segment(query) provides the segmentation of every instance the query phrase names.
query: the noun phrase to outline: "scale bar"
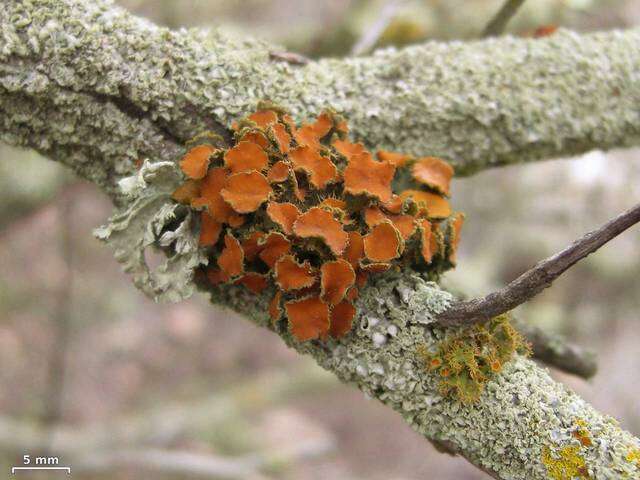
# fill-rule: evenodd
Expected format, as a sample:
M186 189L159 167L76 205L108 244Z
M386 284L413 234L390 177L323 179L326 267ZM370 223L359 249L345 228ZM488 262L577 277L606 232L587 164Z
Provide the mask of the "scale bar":
M12 467L11 473L14 474L17 472L15 471L30 470L59 470L66 471L70 476L71 472L71 468L69 467L29 467L23 466L25 467Z

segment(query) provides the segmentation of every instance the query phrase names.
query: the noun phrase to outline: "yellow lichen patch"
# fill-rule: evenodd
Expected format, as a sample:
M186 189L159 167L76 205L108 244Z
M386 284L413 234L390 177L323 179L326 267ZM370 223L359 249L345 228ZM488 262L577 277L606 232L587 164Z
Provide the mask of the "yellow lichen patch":
M284 161L280 160L273 165L269 170L267 178L270 183L281 183L285 181L289 178L290 174L290 167L288 163Z
M355 273L353 268L349 262L345 260L340 259L338 260L324 263L321 267L321 299L330 305L335 305L342 301L347 291L355 283Z
M286 203L269 202L266 212L270 219L278 225L285 234L289 235L293 234L293 226L295 222L301 214L300 210L294 204L286 202Z
M580 446L574 445L568 445L552 453L551 449L546 446L543 447L542 458L542 463L546 466L548 476L554 480L565 480L590 479L585 460L580 451Z
M364 256L364 244L362 235L358 232L354 231L350 231L348 234L348 244L342 256L346 260L356 269L359 265L360 261Z
M223 199L238 213L250 213L256 211L270 196L273 192L266 177L257 171L251 171L234 174L227 178L224 188L220 192Z
M636 468L640 469L640 448L631 448L627 453L625 457L625 458L628 462L633 463L635 464Z
M266 169L268 165L268 157L265 151L257 144L245 141L241 141L235 146L227 151L224 155L225 166L229 169L231 173L249 172L254 170L259 171Z
M397 168L402 167L412 158L411 156L406 154L381 150L376 153L378 160L390 163Z
M341 255L344 251L348 243L348 235L343 229L341 225L333 216L330 212L318 207L313 207L299 217L296 221L293 226L294 233L301 238L320 238L331 250L337 256Z
M451 208L448 201L446 199L439 195L429 192L417 190L406 190L400 193L401 200L405 200L408 198L412 198L420 207L425 209L425 213L429 218L442 219L451 215Z
M308 262L299 263L290 255L284 255L276 262L274 271L276 284L284 291L298 290L312 286L316 281L317 277L313 269Z
M241 138L239 143L246 142L250 143L255 144L264 149L268 148L270 144L266 136L262 133L258 131L251 131L244 134Z
M263 275L253 272L251 272L244 275L235 282L244 286L248 289L257 294L261 293L268 285L268 279Z
M215 152L215 148L210 145L207 144L203 145L198 145L187 152L180 162L180 167L186 176L192 179L201 179L206 175L209 165L211 155Z
M217 263L221 270L226 273L230 277L236 277L240 275L244 272L243 261L244 263L244 254L240 244L236 238L232 235L227 233L224 238L224 247L221 253L218 257Z
M399 257L402 252L403 244L402 238L400 234L390 221L385 221L376 225L369 234L364 237L364 251L366 258L374 262L389 262Z
M447 162L436 157L425 157L416 161L412 168L412 174L415 180L444 195L448 196L450 189L450 181L453 176L454 170Z
M332 144L335 149L341 154L349 160L355 155L363 154L366 151L364 147L361 143L352 143L346 140L336 139Z
M348 333L352 328L352 323L356 313L356 309L350 301L345 300L331 308L330 319L330 328L329 332L332 337L337 339Z
M444 396L452 396L464 403L472 403L478 400L487 381L500 371L502 367L516 352L527 356L530 352L529 345L510 323L508 315L504 314L485 322L451 332L440 342L436 351L427 351L423 349L418 353L428 370L440 375L439 391Z
M289 320L290 332L297 340L302 342L323 337L328 333L330 325L329 320L329 307L317 297L311 297L300 300L290 301L285 304L286 313Z
M392 196L391 184L395 171L395 167L387 162L380 162L373 160L370 153L366 152L365 153L353 155L350 159L347 166L344 171L344 188L345 192L353 195L364 195L386 202L390 201Z
M201 213L201 223L199 239L199 246L212 246L217 243L222 229L222 224L214 219L206 210Z
M262 249L259 253L260 258L268 267L273 268L278 260L284 255L288 253L291 249L291 242L283 235L277 232L272 232L263 240Z
M321 155L318 151L308 146L302 146L290 151L289 155L295 171L304 171L309 177L309 182L318 189L323 189L330 183L337 181L338 177L338 172L336 167L330 159Z
M200 196L200 191L201 187L199 181L189 179L175 190L172 195L172 199L182 204L190 205L192 201Z
M259 127L264 129L269 125L277 122L278 118L276 112L269 110L262 110L254 113L248 116L248 120L252 121Z

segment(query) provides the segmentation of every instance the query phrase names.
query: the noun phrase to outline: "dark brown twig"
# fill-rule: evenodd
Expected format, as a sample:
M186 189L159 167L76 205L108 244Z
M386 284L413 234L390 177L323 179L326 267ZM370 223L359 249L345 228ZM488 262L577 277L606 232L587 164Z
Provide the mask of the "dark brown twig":
M456 303L438 317L439 323L446 326L468 325L492 318L508 311L529 300L551 285L553 281L577 262L595 251L603 245L630 227L640 221L640 203L606 223L598 229L588 233L560 252L542 261L503 288L484 297Z
M483 38L495 36L502 34L508 22L517 12L520 7L524 4L525 0L506 0L506 1L501 8L486 26L482 34Z

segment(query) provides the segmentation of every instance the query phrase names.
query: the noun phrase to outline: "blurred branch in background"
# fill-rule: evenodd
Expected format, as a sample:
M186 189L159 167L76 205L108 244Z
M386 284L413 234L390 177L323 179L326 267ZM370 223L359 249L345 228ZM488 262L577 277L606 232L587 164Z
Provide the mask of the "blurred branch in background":
M558 253L540 262L503 288L480 298L455 303L437 318L440 324L447 326L467 325L487 320L507 312L528 301L553 283L557 278L579 261L591 254L620 234L640 221L640 203L615 217L597 229L586 234Z
M504 31L507 24L525 2L527 0L506 0L501 8L486 26L482 34L483 37L488 37L501 35Z
M382 8L378 17L363 33L363 34L353 46L351 50L351 55L356 56L365 54L370 52L379 41L379 40L393 19L400 7L407 3L402 0L389 0Z
M515 317L514 321L514 325L520 333L524 335L531 344L533 357L548 365L556 368L567 373L573 374L586 379L592 378L597 372L598 366L596 353L569 342L567 339L560 335L547 332L540 328L530 324L519 317Z

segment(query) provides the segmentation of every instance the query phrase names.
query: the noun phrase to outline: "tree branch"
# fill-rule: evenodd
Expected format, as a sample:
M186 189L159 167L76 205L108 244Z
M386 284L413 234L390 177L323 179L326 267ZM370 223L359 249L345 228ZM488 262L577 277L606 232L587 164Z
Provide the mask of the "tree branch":
M506 0L501 8L486 26L482 34L483 38L501 35L504 31L509 20L516 14L520 7L524 4L526 0Z
M486 320L507 312L526 302L548 287L563 273L580 260L597 250L606 243L640 221L640 203L609 221L597 229L586 234L558 253L540 262L503 288L484 297L456 303L438 317L438 322L443 325L448 326L468 325Z
M388 50L370 58L320 61L299 67L270 58L271 47L259 42L236 42L214 33L208 39L194 32L171 32L134 17L104 1L7 1L0 10L3 35L0 49L0 132L2 140L30 147L66 164L128 207L133 200L119 196L116 182L133 171L133 161L141 157L173 161L182 154L181 143L204 128L226 135L224 126L254 109L258 100L267 98L289 108L298 119L330 106L347 114L355 136L376 147L443 156L455 162L461 172L589 150L640 143L639 80L639 30L581 36L566 32L540 40L506 38L477 43L428 44L398 51ZM321 366L394 409L420 434L461 454L498 479L548 479L543 452L575 444L572 434L579 419L593 434L593 448L581 448L580 455L594 478L633 477L638 471L624 456L640 442L557 382L531 361L517 357L487 385L479 402L468 406L439 395L439 378L425 369L415 352L422 347L435 348L443 333L435 318L450 306L453 296L410 272L381 274L360 293L354 331L339 341L297 343L286 330L277 332L293 349L313 356ZM273 328L266 312L269 299L230 285L213 292L211 301L238 311L262 328ZM154 232L134 218L119 225L129 233L124 240ZM154 216L148 205L140 217Z
M503 38L467 43L429 43L400 50L386 50L369 57L311 62L303 67L272 58L273 47L258 41L233 41L217 33L171 32L132 16L104 0L85 2L69 0L61 2L10 0L0 12L4 38L0 59L0 128L4 142L30 147L66 163L114 196L113 182L132 171L133 162L141 157L175 158L178 145L205 128L225 135L225 126L251 112L259 100L270 99L288 108L298 117L308 117L329 106L348 115L354 137L373 147L442 157L454 163L458 174L468 174L489 167L640 144L640 112L635 107L640 101L640 30L579 35L565 30L541 39Z

